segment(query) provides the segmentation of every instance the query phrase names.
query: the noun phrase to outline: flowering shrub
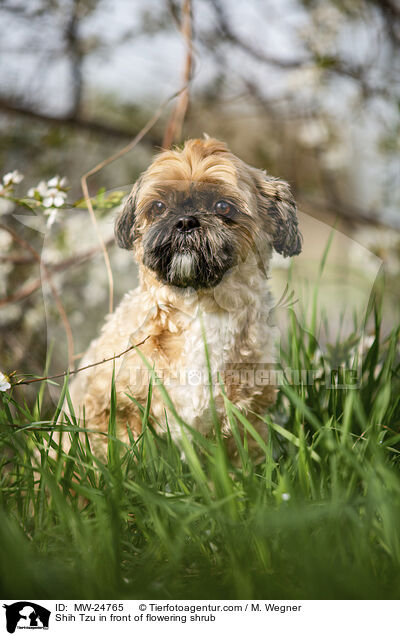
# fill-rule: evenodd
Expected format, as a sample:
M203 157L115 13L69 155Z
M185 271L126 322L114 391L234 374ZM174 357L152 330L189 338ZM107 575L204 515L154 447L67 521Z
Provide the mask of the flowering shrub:
M75 343L75 351L83 350L90 338L90 331L96 327L96 322L107 310L107 281L105 269L96 257L101 251L96 233L93 228L85 199L67 200L69 189L66 177L56 175L23 191L24 175L15 169L0 177L0 345L2 370L8 372L14 369L41 376L47 351L55 342L51 360L52 370L64 369L68 365L65 355L66 331L69 323ZM127 256L113 248L113 217L128 189L108 192L101 187L91 200L96 213L98 228L105 240L112 259L119 264ZM120 275L115 285L117 297L132 283ZM0 374L0 391L7 391L12 380ZM60 308L64 307L64 320L60 316ZM132 278L132 271L125 276ZM54 300L57 293L60 300Z
M46 182L42 181L35 187L29 189L27 195L40 203L44 209L44 214L48 216L47 227L51 227L56 219L59 210L65 203L67 196L67 180L65 177L61 178L57 175Z
M24 176L16 170L12 171L14 172L10 172L3 176L2 180L2 184L0 186L0 196L4 196L11 192L12 192L14 186L20 183L24 178Z
M14 187L23 181L24 177L17 169L3 176L0 188L0 196L25 206L33 208L42 207L44 214L48 217L47 222L47 227L51 227L55 221L59 210L66 202L68 188L66 177L61 178L57 175L47 181L40 181L38 185L29 189L26 196L18 199L14 195Z

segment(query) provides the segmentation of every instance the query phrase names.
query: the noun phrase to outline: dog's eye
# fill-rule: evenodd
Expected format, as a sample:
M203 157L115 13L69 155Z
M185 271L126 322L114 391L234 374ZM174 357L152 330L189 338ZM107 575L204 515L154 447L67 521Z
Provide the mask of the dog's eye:
M152 206L153 210L156 212L160 213L164 212L166 208L165 204L161 201L155 201Z
M222 200L218 201L215 205L215 211L218 213L222 214L226 214L230 211L232 206L226 201Z

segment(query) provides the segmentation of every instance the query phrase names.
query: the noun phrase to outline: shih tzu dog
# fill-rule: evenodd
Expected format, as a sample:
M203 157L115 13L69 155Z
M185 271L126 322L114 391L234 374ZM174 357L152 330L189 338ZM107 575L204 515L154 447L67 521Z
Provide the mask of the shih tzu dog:
M121 356L77 374L69 389L76 417L84 416L88 428L106 432L110 411L110 397L113 371L116 391L118 436L125 442L142 433L141 405L146 405L150 378L157 376L168 392L174 406L171 410L155 381L150 408L150 420L158 432L170 431L173 439L180 441L182 421L205 435L212 434L214 427L210 398L211 389L222 432L233 455L235 446L225 408L224 395L245 414L262 437L266 438L266 426L259 417L275 400L276 388L270 380L268 370L274 361L273 329L269 320L272 301L268 286L269 263L273 249L285 256L300 254L302 241L293 200L288 184L246 164L230 152L223 142L208 138L188 140L183 148L161 152L137 181L116 223L115 234L119 246L132 251L139 266L140 286L127 293L114 313L108 316L99 337L92 342L80 366L86 366L117 356L139 342L144 343ZM104 453L104 436L99 435L94 442L97 452Z

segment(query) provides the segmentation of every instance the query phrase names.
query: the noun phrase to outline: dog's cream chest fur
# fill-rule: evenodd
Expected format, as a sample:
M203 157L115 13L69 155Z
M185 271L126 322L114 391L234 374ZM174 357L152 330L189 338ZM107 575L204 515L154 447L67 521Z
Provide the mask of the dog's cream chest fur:
M212 388L217 410L223 419L225 412L218 373L236 365L252 367L274 361L273 344L268 318L271 303L266 279L261 275L254 275L254 263L249 263L229 273L224 281L215 289L205 294L178 291L166 286L144 290L140 288L126 294L118 308L106 321L99 338L92 343L82 363L85 366L115 355L150 336L140 349L164 384L180 417L191 426L205 434L209 433L213 425L210 409L209 371L206 360L204 338L207 344L213 383ZM132 402L128 394L144 404L147 397L150 372L136 351L131 351L115 361L115 375L121 426L129 425L136 433L140 432L140 416L131 412L124 423L124 410L132 410ZM87 425L96 427L98 418L103 420L107 413L113 362L108 362L81 373L78 381L71 384L71 398L77 409L85 401ZM166 416L172 436L177 440L180 436L180 426L166 407L158 388L154 387L154 398L152 402L152 415L166 427ZM253 270L253 287L241 283L248 275L246 266ZM243 402L237 401L238 406L248 406L249 401L245 392ZM251 392L253 398L257 391L254 387Z

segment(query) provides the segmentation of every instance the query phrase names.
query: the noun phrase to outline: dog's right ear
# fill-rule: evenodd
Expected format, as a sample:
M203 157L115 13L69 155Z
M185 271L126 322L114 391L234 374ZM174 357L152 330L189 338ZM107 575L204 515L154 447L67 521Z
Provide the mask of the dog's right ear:
M285 257L300 254L302 247L302 236L298 226L297 211L296 205L289 186L285 181L269 176L260 171L257 171L255 181L259 198L259 208L272 238L272 244L275 250Z
M135 214L139 189L140 187L141 178L139 178L134 185L130 194L122 210L116 220L114 232L117 243L119 247L130 250L133 246L134 238L134 232Z

